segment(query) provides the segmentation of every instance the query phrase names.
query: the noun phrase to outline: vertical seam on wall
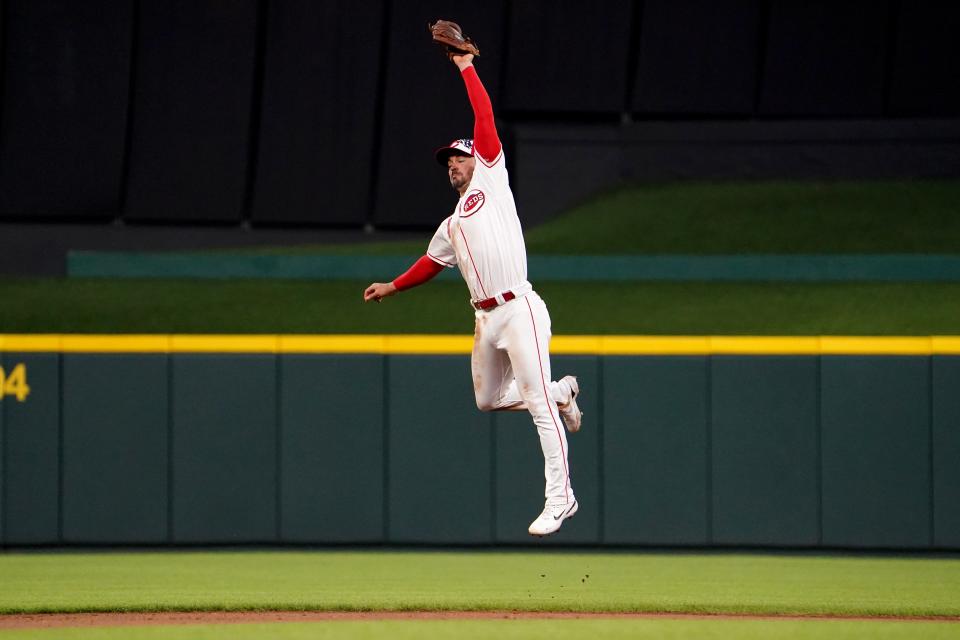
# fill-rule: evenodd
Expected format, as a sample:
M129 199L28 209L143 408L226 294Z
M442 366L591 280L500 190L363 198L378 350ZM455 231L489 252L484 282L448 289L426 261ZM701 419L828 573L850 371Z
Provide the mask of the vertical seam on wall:
M390 513L390 466L389 443L390 422L389 409L390 405L389 370L390 358L387 354L383 357L382 383L383 387L382 426L382 456L383 460L382 471L383 502L382 507L382 515L383 543L389 542L390 536L390 529L389 525Z
M712 436L713 424L713 401L712 394L713 360L712 356L706 356L706 373L705 378L706 394L705 401L706 409L705 413L706 417L705 423L706 439L705 453L706 465L706 544L713 544L713 440Z
M497 520L498 480L496 459L497 457L497 424L495 412L490 412L489 416L490 428L490 484L491 489L490 496L490 539L491 543L495 543L497 538Z
M365 228L372 231L375 224L377 200L379 192L380 166L380 155L378 151L382 147L383 135L383 129L389 61L390 29L390 24L392 12L391 0L384 0L382 5L383 9L380 38L380 52L378 66L378 75L376 85L376 97L373 118L372 148L370 156L377 160L370 163L369 173L370 183L365 215Z
M929 512L928 516L929 522L929 546L933 549L936 545L936 525L935 512L936 502L935 497L936 487L934 474L935 470L934 445L934 402L935 398L934 389L934 355L928 358L928 377L927 381L928 399L928 452Z
M817 514L817 546L823 546L823 461L822 438L822 356L816 356L816 371L815 406L816 410L815 423L816 480Z
M266 0L257 0L253 75L252 79L248 128L246 178L243 200L241 204L240 221L242 225L249 225L252 219L253 201L257 176L264 81L265 76L266 48L268 13Z
M888 12L885 37L884 64L880 116L887 116L890 110L890 98L892 91L892 80L897 51L897 34L901 5L900 1L892 0L888 7Z
M282 450L283 436L282 394L283 382L283 356L275 353L274 374L274 388L275 396L274 400L275 410L275 540L280 543L283 539L282 532L283 512L282 508L283 486L283 454Z
M758 29L757 38L757 57L755 71L753 105L752 116L755 117L759 114L764 86L764 75L767 58L767 44L769 37L770 9L770 4L769 0L762 0L759 5Z
M174 539L174 492L175 488L174 475L174 402L173 373L173 355L169 353L166 356L167 416L167 536L168 542L173 543Z
M496 123L501 141L502 151L505 155L505 165L511 175L511 186L514 192L518 191L517 175L514 175L515 162L514 157L517 146L515 129L508 119L501 124L507 103L507 78L511 32L511 13L509 0L505 0L500 5L501 25L500 59L498 71L498 82L496 98L499 106Z
M6 89L6 69L7 51L9 40L9 14L6 1L0 0L0 38L3 38L0 42L0 149L2 149L5 142L2 135L5 118L5 111L3 107L5 105ZM4 166L0 165L0 175L2 175L3 167Z
M498 101L504 108L506 105L507 77L509 66L510 40L512 32L511 25L512 21L511 4L508 0L504 0L501 4L501 29L502 39L500 45L500 66L499 71Z
M596 394L598 443L597 448L598 480L599 493L598 508L598 542L603 544L605 537L606 492L605 463L605 432L604 389L605 385L604 366L604 360L603 356L597 356L597 383Z
M139 58L138 53L140 34L139 24L140 20L140 0L133 0L131 16L130 62L128 74L128 82L125 129L118 208L114 221L122 223L126 208L129 188L130 162L132 151L133 126L135 111L134 107L136 92L137 68Z
M59 409L57 418L58 422L57 450L58 454L57 469L58 494L57 515L57 541L62 544L64 540L64 446L65 380L64 372L65 370L64 353L58 353L58 375L59 379L58 392L58 401Z
M631 28L628 42L625 87L622 104L622 120L628 121L632 119L633 107L633 98L637 88L637 74L639 70L641 35L645 5L644 0L635 0L632 4L630 22Z

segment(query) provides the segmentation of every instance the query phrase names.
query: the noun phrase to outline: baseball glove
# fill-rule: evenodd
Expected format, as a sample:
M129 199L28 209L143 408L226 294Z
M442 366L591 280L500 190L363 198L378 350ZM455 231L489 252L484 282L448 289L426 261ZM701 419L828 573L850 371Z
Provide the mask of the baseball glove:
M438 20L434 23L428 25L433 41L445 49L448 59L456 55L473 54L475 57L480 55L479 49L474 41L470 38L464 35L459 25L453 22L445 20Z

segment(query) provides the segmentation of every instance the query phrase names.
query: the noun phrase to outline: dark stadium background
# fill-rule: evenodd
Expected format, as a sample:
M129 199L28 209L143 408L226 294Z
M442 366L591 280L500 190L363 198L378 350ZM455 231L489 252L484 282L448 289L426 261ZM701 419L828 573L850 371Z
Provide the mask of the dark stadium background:
M495 101L524 223L536 224L598 189L617 184L684 179L957 177L960 173L960 6L932 1L673 0L488 2L459 5L429 1L191 0L3 0L0 4L0 273L61 275L67 249L172 249L386 239L432 228L449 207L448 189L429 157L434 147L469 132L470 114L454 70L428 41L426 23L440 17L458 20L482 47L478 67Z

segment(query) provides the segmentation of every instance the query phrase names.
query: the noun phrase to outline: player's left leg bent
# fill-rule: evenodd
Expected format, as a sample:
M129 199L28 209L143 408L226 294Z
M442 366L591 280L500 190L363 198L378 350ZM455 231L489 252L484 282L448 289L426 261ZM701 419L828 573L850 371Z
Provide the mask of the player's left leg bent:
M476 315L475 336L471 360L471 367L476 403L480 411L513 410L525 410L526 406L516 389L512 365L507 353L497 347L501 328L498 323L502 319L484 311L478 311Z
M475 336L471 360L471 368L477 407L482 411L527 411L526 402L520 392L508 353L501 345L501 337L509 323L510 314L507 309L499 309L494 312L478 311L476 315ZM570 427L571 421L567 418L571 406L576 407L575 398L577 391L571 389L568 380L576 381L571 375L560 381L548 383L548 389L552 398L560 407L560 411L570 431L575 431Z
M508 328L512 310L501 308L492 312L480 311L476 312L475 336L471 360L472 375L477 407L482 411L497 411L501 410L524 411L529 409L520 391L502 336ZM581 414L576 402L579 389L576 377L567 375L558 381L547 382L548 394L559 407L560 414L570 432L579 431Z

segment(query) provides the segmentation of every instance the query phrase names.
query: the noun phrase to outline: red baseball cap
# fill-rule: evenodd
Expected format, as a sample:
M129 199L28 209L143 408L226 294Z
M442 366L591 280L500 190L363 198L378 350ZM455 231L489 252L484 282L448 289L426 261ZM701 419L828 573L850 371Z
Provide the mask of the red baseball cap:
M457 139L446 145L435 150L435 157L438 163L442 166L446 166L449 157L455 155L473 156L473 139Z

